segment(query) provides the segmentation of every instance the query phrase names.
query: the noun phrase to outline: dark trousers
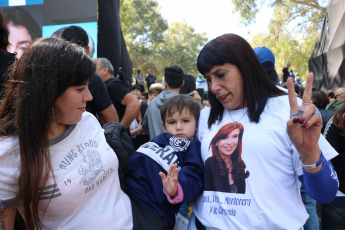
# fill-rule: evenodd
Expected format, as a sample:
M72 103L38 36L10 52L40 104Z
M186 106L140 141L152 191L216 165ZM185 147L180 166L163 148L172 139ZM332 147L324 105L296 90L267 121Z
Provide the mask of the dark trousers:
M321 229L324 230L344 230L345 228L345 197L341 196L337 197L335 197L335 198L331 203L327 204L321 204Z
M167 221L161 216L150 210L139 205L132 199L131 200L133 219L133 230L168 230L170 229Z

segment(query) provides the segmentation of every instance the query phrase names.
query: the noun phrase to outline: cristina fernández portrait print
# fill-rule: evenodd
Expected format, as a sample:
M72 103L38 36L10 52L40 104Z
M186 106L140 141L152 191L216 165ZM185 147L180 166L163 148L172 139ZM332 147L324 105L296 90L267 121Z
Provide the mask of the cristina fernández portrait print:
M207 159L205 163L205 170L204 187L205 191L215 191L233 193L240 193L244 194L246 189L245 179L249 177L249 171L245 170L246 166L241 156L242 152L242 140L244 129L242 123L232 122L221 127L214 137L212 139L209 148L212 152L212 156Z

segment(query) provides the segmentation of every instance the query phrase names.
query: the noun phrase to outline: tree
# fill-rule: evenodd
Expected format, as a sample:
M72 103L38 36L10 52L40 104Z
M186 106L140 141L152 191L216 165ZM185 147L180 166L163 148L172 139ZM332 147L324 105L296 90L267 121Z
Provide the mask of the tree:
M150 50L153 46L155 44L163 42L163 33L168 27L167 21L163 19L159 11L160 10L157 2L150 0L121 0L121 4L120 15L122 28L123 32L126 36L126 40L131 42L131 44L140 44L140 49L146 49Z
M196 60L197 56L203 45L207 42L207 38L205 33L196 33L193 27L188 25L186 22L178 22L176 23L172 23L169 28L164 37L164 41L163 45L160 50L161 57L164 57L165 62L164 64L165 66L176 65L180 66L185 72L191 74L195 76L198 72L196 66Z
M167 21L161 16L158 4L155 0L121 0L120 16L121 20L121 25L129 54L133 64L133 73L135 74L139 68L145 74L149 68L157 77L157 82L160 82L164 72L164 67L172 65L179 65L187 73L197 75L196 62L196 58L202 46L206 43L207 39L205 33L201 34L195 33L194 28L185 22L173 23L168 27Z
M234 11L239 12L241 17L246 25L252 24L255 20L256 16L260 9L264 4L268 5L275 9L274 12L274 19L272 23L275 24L275 28L279 28L281 29L274 34L280 34L280 31L283 31L283 28L287 26L291 23L295 23L296 27L307 29L311 27L314 28L320 28L322 21L324 17L327 12L327 6L328 0L262 0L232 0L234 7Z
M308 60L316 42L317 38L316 32L314 32L314 36L307 36L303 34L299 34L294 37L288 34L282 35L277 43L275 38L269 34L259 34L252 36L251 42L250 42L253 48L260 46L264 46L268 48L272 51L275 56L275 65L277 73L280 74L282 73L282 69L289 60L292 64L290 69L294 70L295 76L297 72L302 79L306 79L308 71Z
M145 73L150 68L154 74L158 69L155 62L157 50L157 48L164 40L164 33L168 28L168 24L166 20L162 18L158 4L156 1L148 0L121 0L120 16L121 20L121 25L129 54L133 64L133 73L136 74L137 70L140 69Z
M255 17L261 7L265 4L270 6L274 9L273 14L273 18L269 26L269 34L263 35L265 34L254 35L251 40L252 40L253 47L260 46L265 46L272 50L276 58L276 69L278 74L281 74L281 70L285 66L287 61L291 61L294 73L299 73L302 79L305 79L308 71L308 60L310 57L316 42L318 36L318 32L322 25L323 19L327 11L327 0L270 0L266 1L260 0L232 0L235 7L235 11L239 12L243 20L244 24L248 25L255 22Z

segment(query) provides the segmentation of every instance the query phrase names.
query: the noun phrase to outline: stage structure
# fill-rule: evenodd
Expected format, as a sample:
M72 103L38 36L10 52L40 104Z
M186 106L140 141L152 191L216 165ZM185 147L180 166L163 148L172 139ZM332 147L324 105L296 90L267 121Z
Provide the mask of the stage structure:
M334 91L341 87L345 86L345 0L329 0L327 16L325 17L322 29L317 41L309 62L309 71L314 72L314 88L322 90L332 89Z
M132 82L132 63L129 57L122 33L119 14L120 10L120 0L99 0L98 2L94 0L0 0L0 6L4 11L7 17L7 21L13 24L21 26L23 34L13 28L14 33L12 34L16 39L13 43L12 49L19 54L37 38L57 37L61 36L63 28L73 25L80 26L88 33L90 49L93 54L92 58L104 57L110 60L116 70L121 66L128 81ZM21 38L22 34L27 35Z

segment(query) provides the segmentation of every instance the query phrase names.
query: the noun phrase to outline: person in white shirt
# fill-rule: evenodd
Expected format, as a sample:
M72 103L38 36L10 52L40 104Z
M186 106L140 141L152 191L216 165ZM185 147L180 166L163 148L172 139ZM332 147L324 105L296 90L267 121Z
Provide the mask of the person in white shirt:
M93 99L88 88L88 81L94 73L96 68L92 59L88 57L84 50L76 45L66 41L53 38L39 40L25 50L21 58L15 65L6 86L6 92L0 108L0 229L13 229L17 209L25 221L26 229L132 229L133 225L130 200L126 194L121 190L118 172L119 161L114 151L107 143L104 135L104 131L95 117L86 111L86 102Z
M288 79L288 94L277 87L266 75L252 48L246 40L236 34L225 34L208 42L200 52L197 61L198 70L208 82L210 107L201 111L198 125L197 138L201 143L201 157L205 164L205 181L203 194L193 204L193 216L189 222L188 229L292 229L302 229L308 217L300 195L298 179L302 181L308 194L324 204L333 200L338 189L338 178L329 160L338 154L320 134L322 122L321 118L315 114L316 106L310 103L312 88L313 74L309 74L303 99L297 99L292 79ZM223 156L218 157L216 164L207 164L209 159L216 156L211 153L217 151L222 152ZM229 185L226 189L223 183L219 183L225 178ZM239 147L238 154L233 151L235 145Z

